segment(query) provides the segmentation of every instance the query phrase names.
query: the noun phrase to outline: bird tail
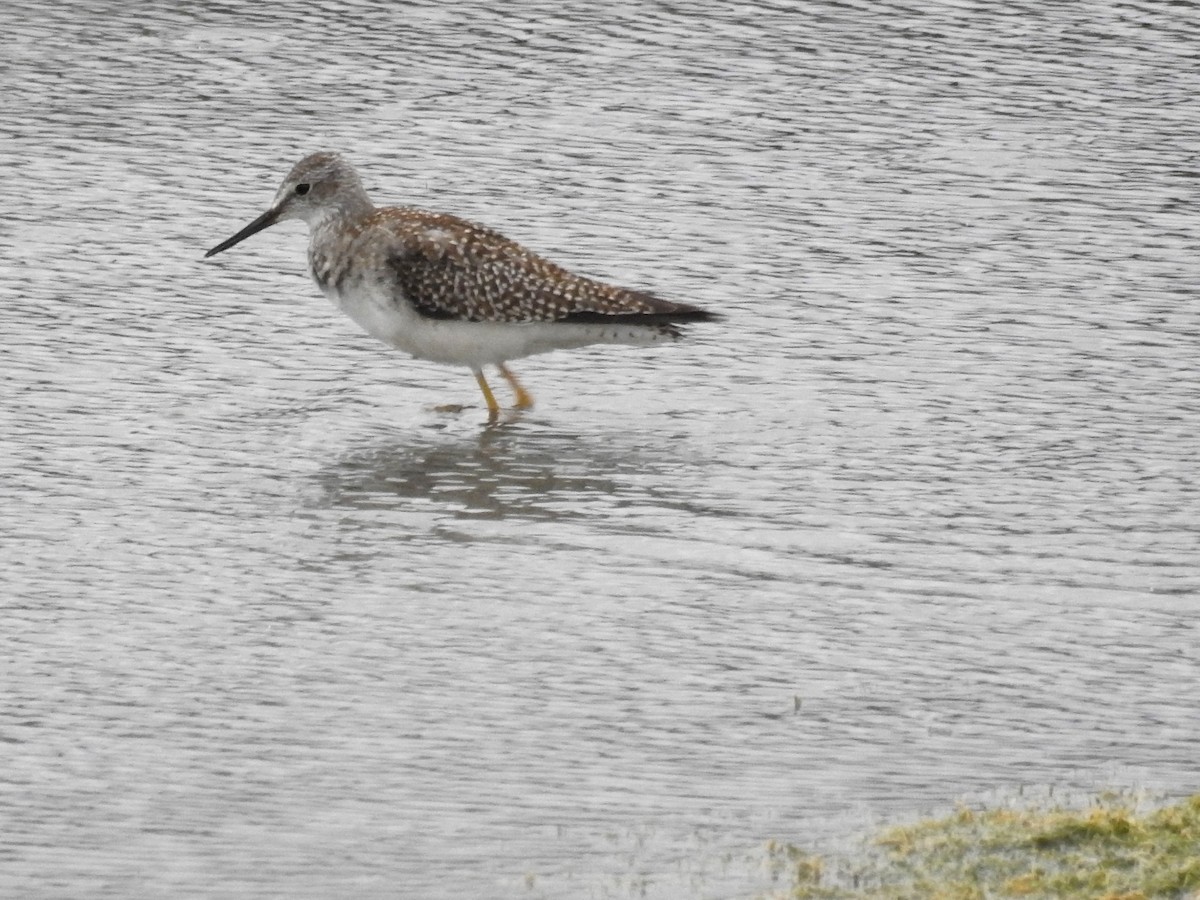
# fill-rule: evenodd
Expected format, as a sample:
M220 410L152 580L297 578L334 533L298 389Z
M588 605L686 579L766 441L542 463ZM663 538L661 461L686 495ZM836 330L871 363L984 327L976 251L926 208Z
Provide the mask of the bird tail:
M602 309L578 310L567 314L561 321L568 322L625 324L655 326L672 326L721 320L721 316L694 305L665 300L645 292L623 291L620 306L610 311Z

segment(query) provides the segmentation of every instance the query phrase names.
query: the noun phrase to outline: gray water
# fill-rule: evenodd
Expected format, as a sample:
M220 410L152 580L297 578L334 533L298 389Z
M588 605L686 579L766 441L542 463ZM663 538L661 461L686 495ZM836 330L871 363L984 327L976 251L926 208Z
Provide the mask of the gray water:
M2 107L0 530L0 894L17 897L750 897L768 885L759 854L769 838L811 844L989 796L1127 786L1176 797L1200 790L1198 335L1199 13L1173 3L478 4L7 2L0 12ZM279 226L208 262L201 253L259 214L296 158L321 147L346 151L379 203L411 203L484 221L575 270L723 311L728 318L667 349L602 348L538 357L514 365L539 401L532 412L490 429L470 373L410 360L365 336L320 297L304 271L302 226Z

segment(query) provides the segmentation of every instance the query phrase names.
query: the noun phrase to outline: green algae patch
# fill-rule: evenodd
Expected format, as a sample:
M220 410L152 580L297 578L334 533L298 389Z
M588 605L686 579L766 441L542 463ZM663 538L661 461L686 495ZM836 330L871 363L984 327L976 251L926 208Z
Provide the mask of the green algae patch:
M1170 806L1143 813L1128 795L1104 794L1083 809L1045 808L960 809L949 816L888 829L869 841L861 856L829 859L807 853L791 845L770 844L768 854L774 873L790 887L772 896L784 900L838 900L842 898L887 898L893 900L984 900L988 898L1135 900L1200 896L1200 795Z

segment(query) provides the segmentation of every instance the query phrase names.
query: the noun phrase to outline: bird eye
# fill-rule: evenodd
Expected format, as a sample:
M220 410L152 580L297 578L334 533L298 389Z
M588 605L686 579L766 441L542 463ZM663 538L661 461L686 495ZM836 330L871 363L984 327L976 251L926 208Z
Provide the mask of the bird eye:
M295 193L301 196L306 195L309 191L311 186L307 183L302 183L295 186Z

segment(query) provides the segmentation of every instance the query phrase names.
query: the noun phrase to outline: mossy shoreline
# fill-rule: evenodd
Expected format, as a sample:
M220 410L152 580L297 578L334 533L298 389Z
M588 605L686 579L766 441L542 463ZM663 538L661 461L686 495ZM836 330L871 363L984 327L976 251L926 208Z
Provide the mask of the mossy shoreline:
M1106 900L1149 900L1153 898L1200 898L1200 794L1171 805L1145 811L1131 794L1102 794L1081 808L1043 807L962 808L949 816L886 829L869 841L861 853L831 857L810 854L791 844L772 844L767 848L772 867L786 888L770 896L776 900L909 900L984 900L988 898L1102 898Z

